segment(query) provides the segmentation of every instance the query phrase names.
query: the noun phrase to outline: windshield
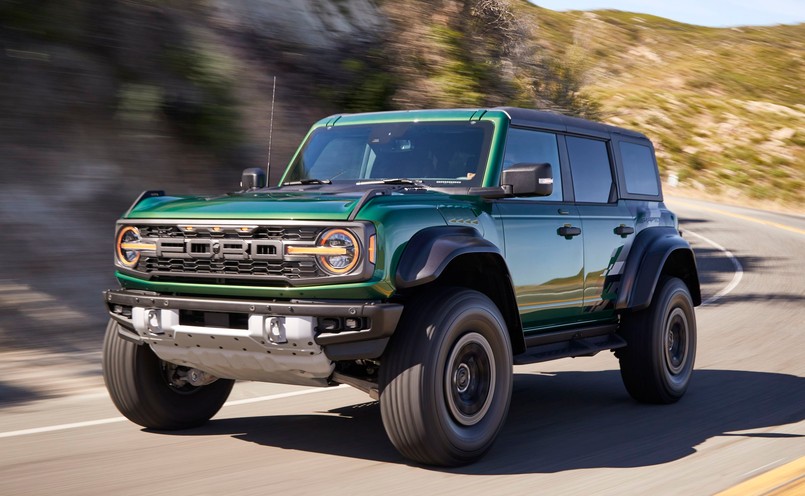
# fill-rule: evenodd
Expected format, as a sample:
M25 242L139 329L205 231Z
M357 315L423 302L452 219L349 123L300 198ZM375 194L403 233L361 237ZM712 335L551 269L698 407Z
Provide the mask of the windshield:
M313 132L292 164L284 182L313 180L361 182L388 179L415 179L429 185L447 187L467 187L480 185L483 178L494 125L490 122L475 121L471 122L411 122L337 126L317 129Z

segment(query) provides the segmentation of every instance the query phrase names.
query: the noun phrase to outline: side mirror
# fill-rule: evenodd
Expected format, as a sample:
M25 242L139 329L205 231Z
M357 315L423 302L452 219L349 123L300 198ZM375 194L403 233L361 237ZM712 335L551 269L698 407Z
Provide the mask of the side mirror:
M551 165L547 163L534 164L532 163L517 163L502 172L500 182L503 187L510 190L512 195L517 196L548 196L552 194L553 190L553 178Z
M243 171L240 186L242 190L248 190L265 187L267 182L266 173L262 168L248 168Z

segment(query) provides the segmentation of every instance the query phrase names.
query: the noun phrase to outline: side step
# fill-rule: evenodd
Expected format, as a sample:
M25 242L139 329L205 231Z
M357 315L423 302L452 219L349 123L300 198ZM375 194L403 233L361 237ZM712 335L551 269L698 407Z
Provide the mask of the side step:
M627 342L616 333L617 325L608 325L584 328L527 336L526 340L527 350L523 353L514 357L514 365L520 365L540 362L567 357L592 356L603 350L612 350L626 346Z

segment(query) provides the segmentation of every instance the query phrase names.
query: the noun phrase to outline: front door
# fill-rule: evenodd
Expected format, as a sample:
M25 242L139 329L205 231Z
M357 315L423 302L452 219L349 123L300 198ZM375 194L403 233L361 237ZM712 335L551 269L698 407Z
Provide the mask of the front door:
M508 198L496 202L494 213L503 226L506 260L511 271L518 306L526 332L554 327L578 321L582 316L584 275L583 236L570 228L581 228L577 207L564 199L563 190L564 181L560 164L557 136L552 133L511 127L508 133L503 165L504 169L518 163L546 163L551 164L554 178L553 193L548 197Z

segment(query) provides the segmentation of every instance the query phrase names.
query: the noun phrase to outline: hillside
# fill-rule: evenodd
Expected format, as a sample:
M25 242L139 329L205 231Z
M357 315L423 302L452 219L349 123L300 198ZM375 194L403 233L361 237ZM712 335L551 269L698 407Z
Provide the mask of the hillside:
M540 26L541 40L549 51L574 56L585 69L583 89L602 106L603 119L611 123L643 130L656 142L665 176L676 173L683 185L736 198L772 200L801 210L805 196L805 25L719 29L691 26L651 16L612 11L558 13L534 7L535 15Z

